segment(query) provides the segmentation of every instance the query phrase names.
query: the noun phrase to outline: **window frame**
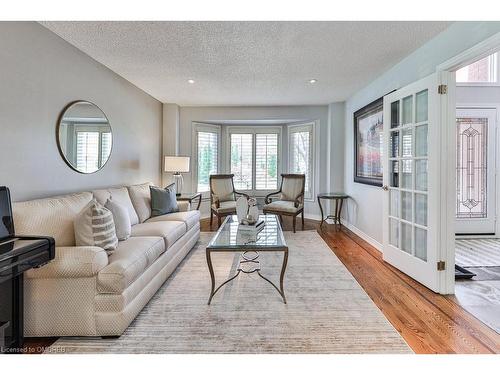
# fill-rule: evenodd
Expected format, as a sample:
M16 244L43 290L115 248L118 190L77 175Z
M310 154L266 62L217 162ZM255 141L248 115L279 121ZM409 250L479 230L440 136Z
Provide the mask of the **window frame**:
M192 168L192 184L191 191L198 193L198 133L202 132L211 133L215 133L217 136L217 173L221 173L221 152L222 148L221 141L221 126L219 125L200 123L193 123L192 132L192 155L195 156L191 158ZM200 192L202 194L202 198L209 198L210 192L210 187L209 190Z
M496 64L496 80L493 82L461 82L456 80L456 87L493 87L500 86L500 52L495 52L481 58L459 68L457 71L487 57L494 60Z
M234 125L225 125L226 133L226 140L224 157L226 170L231 174L231 134L252 134L252 189L248 190L236 189L237 190L242 191L256 197L263 197L266 195L279 189L280 181L279 177L282 172L283 157L282 152L282 138L283 126L246 125L244 126ZM278 137L277 142L277 184L276 189L256 189L256 134L277 134Z
M291 145L292 141L292 134L294 133L307 131L310 132L310 156L309 164L310 177L309 175L310 187L309 192L306 191L304 195L304 201L314 201L315 193L315 165L318 160L318 156L316 154L316 141L315 136L316 132L315 129L316 122L307 122L309 123L291 124L287 126L288 136L288 155L287 159L288 165L287 165L289 173L295 173L292 170L292 149Z

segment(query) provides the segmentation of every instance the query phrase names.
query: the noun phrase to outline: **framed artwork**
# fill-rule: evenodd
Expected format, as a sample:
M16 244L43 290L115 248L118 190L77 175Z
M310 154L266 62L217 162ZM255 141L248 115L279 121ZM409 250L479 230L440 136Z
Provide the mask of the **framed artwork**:
M358 110L354 114L354 181L360 183L377 186L382 186L383 180L382 155L383 139L383 98L380 98L375 101Z

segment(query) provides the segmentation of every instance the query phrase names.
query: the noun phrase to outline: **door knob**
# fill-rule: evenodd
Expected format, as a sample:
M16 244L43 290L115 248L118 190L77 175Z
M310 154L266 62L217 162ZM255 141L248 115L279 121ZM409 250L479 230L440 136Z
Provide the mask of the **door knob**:
M389 189L387 185L385 185L381 188L385 191L388 191Z

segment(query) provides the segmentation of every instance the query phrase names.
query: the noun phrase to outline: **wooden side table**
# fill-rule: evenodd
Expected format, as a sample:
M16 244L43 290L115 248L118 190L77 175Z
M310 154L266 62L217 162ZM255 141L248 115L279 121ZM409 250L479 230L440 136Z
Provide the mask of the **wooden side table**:
M321 217L322 219L320 225L320 229L324 221L328 219L333 219L335 224L341 225L340 218L344 200L349 198L349 196L343 193L321 193L317 195L317 199L321 213ZM324 219L323 209L321 203L321 199L335 200L335 208L334 215L327 215Z
M177 201L187 201L191 204L196 199L198 199L197 207L196 210L199 210L201 205L202 195L201 193L185 193L178 196L176 196Z

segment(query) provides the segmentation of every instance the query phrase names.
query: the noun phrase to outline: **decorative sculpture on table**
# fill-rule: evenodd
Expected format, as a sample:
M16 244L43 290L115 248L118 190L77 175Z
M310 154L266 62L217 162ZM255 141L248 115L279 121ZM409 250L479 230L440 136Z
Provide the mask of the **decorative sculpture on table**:
M236 202L236 211L239 223L245 225L252 225L256 223L259 217L259 213L257 205L257 201L255 198L251 198L247 199L245 196L241 196Z

